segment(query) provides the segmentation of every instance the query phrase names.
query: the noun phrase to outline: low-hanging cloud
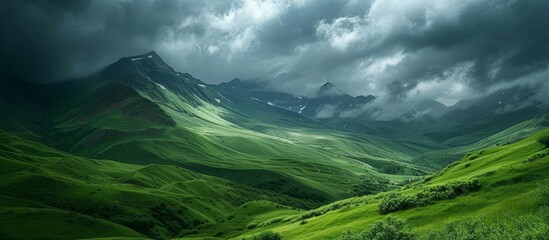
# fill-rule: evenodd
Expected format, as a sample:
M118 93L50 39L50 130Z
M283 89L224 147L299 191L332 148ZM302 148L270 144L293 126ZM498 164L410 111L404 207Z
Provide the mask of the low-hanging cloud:
M429 1L367 0L327 1L296 0L174 1L155 0L147 1L118 0L108 1L18 1L12 0L0 6L2 36L0 69L2 74L33 81L46 82L88 74L120 57L155 50L175 69L188 72L207 82L217 83L237 77L267 81L272 89L295 94L313 95L322 83L329 81L353 95L376 95L384 104L435 99L449 105L463 99L486 94L498 86L518 84L529 75L540 72L545 79L549 55L549 34L547 30L549 2L540 0Z

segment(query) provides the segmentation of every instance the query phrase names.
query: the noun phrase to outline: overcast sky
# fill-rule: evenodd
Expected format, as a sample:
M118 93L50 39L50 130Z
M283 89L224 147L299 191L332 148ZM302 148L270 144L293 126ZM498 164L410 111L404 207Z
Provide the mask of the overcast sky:
M36 82L48 82L80 76L91 73L123 56L135 55L154 50L177 71L188 72L207 83L218 83L236 78L265 80L275 89L295 94L311 94L324 82L329 81L353 95L372 95L397 101L430 98L449 104L505 86L543 81L547 81L549 53L549 0L457 0L453 1L385 0L381 1L361 0L276 0L208 1L190 0L176 1L152 0L148 1L110 0L80 1L76 0L36 1L7 0L0 4L1 51L0 74Z

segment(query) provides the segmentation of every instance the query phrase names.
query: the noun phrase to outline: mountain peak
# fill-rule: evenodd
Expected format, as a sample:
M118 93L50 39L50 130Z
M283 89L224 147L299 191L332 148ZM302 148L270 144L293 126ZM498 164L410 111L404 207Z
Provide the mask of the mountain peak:
M153 50L150 51L145 54L149 54L158 56L156 52Z
M323 89L327 90L332 88L336 86L330 82L327 82L323 84L320 89L323 90Z
M419 106L425 108L446 108L447 106L433 99L423 99L423 100L416 104L416 106Z
M136 68L142 71L150 71L154 70L156 71L161 70L176 74L175 71L166 63L163 60L155 51L150 51L143 54L125 57L122 58L116 63L113 65L118 65L125 66L125 68L129 68L134 69Z
M243 80L239 78L236 78L232 80L231 81L220 84L220 86L227 88L235 89L239 89L249 91L254 90L252 91L264 90L265 86L262 84L256 81L252 80Z
M233 79L227 83L237 84L238 83L242 83L242 80L239 78L235 78Z
M337 95L344 95L345 93L339 89L337 89L335 85L330 82L325 82L320 88L318 92L318 96Z
M127 74L135 74L157 80L163 78L167 79L166 76L170 79L178 79L178 74L175 70L162 60L162 58L154 51L150 51L145 53L137 55L122 57L116 62L110 65L98 72L98 78L109 81L112 80L119 80L120 77L127 76Z
M152 51L152 50L148 52L143 54L131 56L121 58L124 59L129 59L132 61L136 61L146 59L154 59L159 60L163 63L165 64L158 54L154 51Z

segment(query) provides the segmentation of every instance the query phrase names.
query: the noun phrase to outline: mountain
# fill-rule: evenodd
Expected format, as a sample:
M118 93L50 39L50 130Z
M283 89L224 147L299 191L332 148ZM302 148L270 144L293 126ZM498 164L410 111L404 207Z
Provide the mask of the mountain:
M335 85L330 82L327 82L323 84L318 91L317 95L318 97L322 97L334 95L344 95L345 93L339 89L335 87Z
M456 146L475 142L505 129L516 124L533 118L537 118L547 113L548 108L536 100L531 98L537 94L536 90L528 87L516 87L502 90L483 97L461 101L453 106L449 107L437 118L439 123L425 134L438 140L445 139L445 143Z
M525 193L514 181L530 175L536 182L544 173L529 168L545 162L545 153L533 138L521 141L548 126L547 110L537 105L514 107L494 107L494 99L508 106L527 101L532 93L526 90L506 91L505 96L489 96L447 107L433 100L426 100L401 113L412 118L383 121L374 119L362 110L377 98L370 96L351 96L330 83L319 86L316 96L307 98L273 91L262 82L236 79L218 85L205 83L188 73L176 71L152 51L141 55L124 57L90 76L52 84L42 85L3 78L0 84L0 218L0 234L6 239L29 239L47 237L62 239L116 237L165 239L170 238L245 238L265 230L273 230L288 238L324 238L338 235L354 221L369 223L382 217L376 209L387 194L415 194L447 181L461 180L460 175L477 176L482 180L478 196L488 199L493 193L483 190L508 185L517 193ZM441 227L413 209L406 209L402 217L410 217L413 226L436 229ZM437 201L428 207L428 214L439 214L431 207L439 209L446 205ZM459 215L443 209L438 217L452 219ZM533 164L520 165L523 158L532 159ZM492 209L475 206L468 208L469 213L479 209ZM525 191L533 191L533 185L525 185ZM479 201L480 206L489 206L488 202ZM315 233L308 236L301 228ZM338 221L329 224L331 215ZM493 175L481 175L494 170Z
M345 93L330 82L323 84L319 89L316 96L309 98L302 96L294 96L289 94L281 93L270 90L263 84L249 80L245 81L238 79L234 79L227 83L223 83L219 85L222 89L231 91L241 95L248 96L250 99L302 114L309 117L318 118L329 118L336 117L358 110L366 104L374 100L375 96L360 96L354 97Z
M319 118L328 118L339 117L339 116L354 110L358 110L366 104L369 103L375 99L375 97L370 95L366 97L362 96L353 97L345 93L330 82L327 82L321 86L317 93L317 97L310 100L302 111L303 114Z
M264 83L249 80L245 81L237 78L228 82L219 84L220 91L227 91L241 96L245 96L249 97L249 99L260 102L265 103L272 106L276 106L290 111L301 113L300 110L306 103L307 99L301 96L295 96L288 94L271 91L266 88Z

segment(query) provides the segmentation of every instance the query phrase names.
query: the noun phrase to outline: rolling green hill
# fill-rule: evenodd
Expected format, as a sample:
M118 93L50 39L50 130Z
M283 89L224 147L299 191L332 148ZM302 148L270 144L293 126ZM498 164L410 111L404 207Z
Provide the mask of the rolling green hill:
M39 229L54 228L59 225L64 225L67 230L51 235L51 238L62 238L110 236L147 236L157 238L176 236L184 230L190 230L201 224L222 222L243 204L250 201L261 199L278 202L288 205L293 204L307 206L307 202L274 192L250 188L219 178L205 175L172 165L137 165L79 157L52 148L36 142L29 141L5 132L0 132L1 191L2 224L1 235L10 238L36 238L44 233ZM26 223L22 220L34 214L38 217ZM95 232L98 227L106 230ZM52 218L51 223L46 220Z
M357 233L368 229L371 224L390 215L405 219L415 232L421 237L438 232L442 236L450 236L449 231L467 227L467 221L477 221L479 229L469 229L471 239L478 239L475 234L486 234L484 239L502 239L497 237L498 231L506 231L506 239L516 239L520 236L524 237L529 236L533 239L545 239L549 233L546 202L547 192L546 181L549 177L549 150L536 141L539 137L549 134L549 130L544 130L524 140L511 144L469 153L465 157L442 170L420 181L390 192L344 200L301 214L281 216L283 220L267 226L244 232L240 237L248 237L263 231L270 230L281 234L284 239L311 239L334 238L340 235L347 229ZM467 182L477 181L478 186L474 188L464 187ZM384 213L381 206L392 206L388 213ZM498 225L500 229L480 229L480 227L493 227ZM462 239L466 236L456 236Z

